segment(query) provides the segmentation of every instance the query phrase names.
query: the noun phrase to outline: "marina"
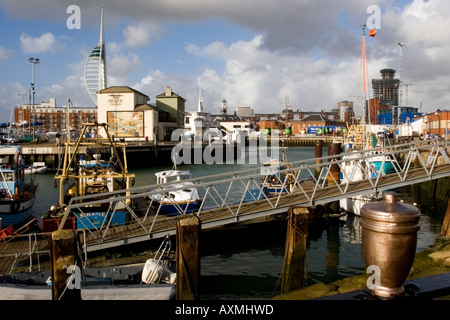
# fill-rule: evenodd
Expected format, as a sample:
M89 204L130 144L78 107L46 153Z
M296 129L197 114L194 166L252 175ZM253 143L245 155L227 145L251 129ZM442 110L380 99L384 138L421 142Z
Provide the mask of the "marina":
M372 94L368 90L367 57L376 66L393 63L392 48L385 46L378 5L369 6L365 13L375 12L362 27L360 77L362 96L355 96L356 60L351 48L357 38L352 27L336 20L339 32L315 34L322 44L292 38L289 44L272 38L282 30L271 30L270 23L263 29L240 17L236 33L245 26L253 40L220 39L212 45L187 38L177 38L178 23L149 34L131 5L126 16L119 12L113 12L124 37L119 42L112 31L111 69L108 73L103 9L101 5L99 40L87 56L84 65L71 63L73 50L66 50L67 60L59 62L60 50L74 45L78 35L60 33L57 40L50 31L36 39L22 31L20 48L0 45L0 61L4 59L9 88L24 89L20 83L21 65L10 66L20 51L34 55L27 60L32 69L28 105L22 92L22 101L0 127L0 300L249 300L406 300L450 298L450 201L449 197L450 153L448 110L440 110L446 98L436 94L442 74L423 59L421 79L430 83L418 85L414 105L408 102L408 87L413 84L403 81L403 42L398 41L400 69L396 80L396 70L389 66L380 69L380 79L372 79ZM45 78L38 93L46 93L48 101L36 102L35 67L48 61L45 35L55 60L51 68L45 65ZM405 14L391 27L417 50L410 58L430 56L421 47L431 48L436 44L417 46L417 39L406 37L403 22L415 14ZM61 70L63 65L83 74L88 96L82 97L72 75L64 79L51 73L54 66ZM67 30L81 29L79 5L68 6ZM229 306L228 313L274 313L272 303L260 308ZM178 77L177 72L163 70L164 61L172 60L170 68L202 70L200 76ZM197 111L189 111L185 93L191 98L194 87L199 90ZM163 58L154 55L168 35L173 36ZM22 11L9 18L13 5L0 9L12 24L21 18ZM177 306L174 314L193 314L191 307ZM382 34L368 46L374 53L366 53L366 35L373 39L378 32ZM221 71L206 61L218 57L220 50ZM228 94L236 106L233 114L227 100L216 95ZM358 98L361 103L355 110L353 101L339 100L347 96ZM301 4L299 12L315 12L309 5ZM66 94L66 106L56 106L62 94ZM274 110L282 97L285 103L282 112ZM350 8L342 8L338 15L340 21L344 12L350 18ZM402 10L383 9L394 18ZM413 9L415 2L402 4L405 11ZM159 87L165 89L149 95L140 90L154 90ZM199 308L198 312L206 317L209 307ZM115 85L108 85L107 74L112 75ZM212 101L207 112L204 94ZM203 26L192 14L193 25ZM230 12L225 21L237 21ZM90 33L90 28L83 27L83 35ZM3 101L12 105L10 94ZM188 13L181 3L179 13ZM174 49L182 42L186 46L180 50ZM44 28L52 28L43 17ZM220 13L216 24L222 26Z
M241 192L237 191L233 194L239 194L255 185L248 184L249 180L258 180L261 174L259 165L252 165L244 163L239 166L223 164L224 173L210 177L214 182L208 181L207 170L213 170L217 166L202 165L198 169L197 165L183 165L183 169L191 169L195 177L191 180L196 181L196 188L200 190L202 194L209 194L208 187L219 190L213 203L223 203L222 215L217 209L202 209L199 215L202 221L202 230L215 229L220 231L227 223L234 225L247 221L251 222L256 219L274 216L285 211L293 204L301 203L298 193L291 196L296 197L296 201L290 202L289 197L285 198L280 196L278 200L272 199L271 201L265 200L257 206L253 203L236 204L236 197L231 201L225 193L221 194L220 190L225 190L230 188L219 187L218 176L224 176L227 183L233 182L235 186L241 185ZM133 225L113 228L115 236L111 239L111 235L97 231L93 234L85 230L82 237L86 251L89 257L90 252L110 250L133 244L140 246L139 242L145 243L150 240L155 240L161 237L174 234L177 217L160 217L160 219L141 221L142 226L137 223ZM1 260L3 264L2 269L5 273L9 270L36 270L39 266L39 256L44 257L47 251L46 247L49 240L42 239L38 240L34 235L29 235L27 241L13 241L1 244L3 255ZM442 167L440 172L439 166L437 171L429 169L438 163L438 162L428 164L428 169L412 168L404 168L408 173L409 179L398 179L403 175L397 174L384 181L385 185L376 179L366 181L368 190L373 188L382 189L388 189L405 187L409 185L416 179L417 183L430 180L430 176L439 177L445 177L448 172L448 167ZM316 191L327 178L331 163L324 162L331 157L327 156L322 159L321 170L325 179L316 179L319 183L315 186L303 187L303 199L305 208L327 203L329 199L335 200L344 195L341 192L342 188L331 189L327 187L321 192ZM311 177L315 176L316 158L310 158L310 166L307 160L314 152L314 148L294 148L295 152L304 151L310 156L304 155L300 162L305 166L300 168ZM148 194L151 186L145 185L137 178L133 194L123 199L141 198ZM433 154L429 154L422 158L417 158L416 164L422 162L427 164L423 159L434 159L428 156ZM143 177L143 181L156 181L156 177L151 172L147 179ZM282 235L286 231L277 226L273 232ZM434 156L435 162L439 158L439 165L442 164L442 154L438 153ZM34 209L41 210L47 210L49 201L45 201L46 205ZM295 169L296 157L292 155L288 158L293 160L294 167L286 171ZM227 173L231 168L233 172L233 178L231 181ZM52 180L52 175L44 174L39 176ZM27 253L32 246L34 252L31 256ZM144 169L138 169L138 177L142 175ZM235 175L242 172L246 173L240 177ZM439 145L429 148L439 150ZM420 146L415 155L420 156ZM201 170L203 175L198 175L197 169ZM158 167L150 172L161 171ZM23 243L23 248L19 249L19 243ZM308 177L302 176L303 180L308 181ZM208 277L209 272L205 272L205 277ZM252 232L247 228L247 233L251 234ZM409 159L409 156L404 156L403 159ZM247 175L252 172L251 179ZM96 237L102 241L95 241ZM42 263L46 260L41 257ZM244 176L246 182L242 183ZM52 195L46 193L47 197ZM52 201L55 201L55 194ZM407 149L411 148L410 144Z

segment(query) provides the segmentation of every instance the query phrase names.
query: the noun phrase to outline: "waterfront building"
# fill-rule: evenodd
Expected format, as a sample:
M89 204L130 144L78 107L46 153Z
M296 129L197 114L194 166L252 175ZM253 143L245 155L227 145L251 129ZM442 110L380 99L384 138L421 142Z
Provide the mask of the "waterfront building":
M33 105L27 104L23 104L16 107L14 111L14 122L19 125L25 128L30 127L30 124L35 124L35 127L39 127L39 131L48 131L55 132L69 128L76 130L80 130L84 122L95 122L97 119L97 112L96 108L90 107L77 107L69 106L56 107L56 98L50 98L48 102L43 101L42 103Z
M307 115L305 117L298 121L293 120L287 121L284 124L286 128L289 127L292 129L292 134L330 134L334 133L342 128L346 126L344 121L335 119L331 119L327 117L323 114L313 114Z
M354 106L353 102L349 101L342 101L338 102L338 111L337 109L338 119L339 119L348 123L349 123L353 124L355 116L354 110Z
M414 119L414 117L418 115L418 108L413 107L401 106L384 105L380 105L377 110L376 117L378 124L393 125L407 124L412 122Z
M167 111L171 120L177 124L178 128L184 128L185 118L184 120L185 112L185 105L186 99L173 92L171 87L167 85L165 92L162 93L156 96L156 107L163 110Z
M450 111L448 110L441 110L439 109L434 112L416 116L414 120L423 119L423 134L439 135L440 137L444 137L448 139L450 136L450 119L449 115Z
M170 140L171 133L177 126L170 121L168 112L159 108L155 105L151 105L147 102L150 100L148 96L136 90L126 86L113 86L98 92L98 123L108 123L110 133L118 138L135 141L147 141Z

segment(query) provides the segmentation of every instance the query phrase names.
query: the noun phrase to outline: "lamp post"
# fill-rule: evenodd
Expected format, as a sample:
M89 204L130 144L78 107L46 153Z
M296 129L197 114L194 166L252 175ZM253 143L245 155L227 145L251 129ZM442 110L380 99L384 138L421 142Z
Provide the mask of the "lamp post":
M32 119L31 115L33 114L33 112L35 104L35 65L38 64L39 64L40 60L37 58L30 57L28 61L32 64L32 80L31 84L32 96L32 108L30 111L30 132L31 130L31 124ZM34 128L33 130L33 141L34 139Z

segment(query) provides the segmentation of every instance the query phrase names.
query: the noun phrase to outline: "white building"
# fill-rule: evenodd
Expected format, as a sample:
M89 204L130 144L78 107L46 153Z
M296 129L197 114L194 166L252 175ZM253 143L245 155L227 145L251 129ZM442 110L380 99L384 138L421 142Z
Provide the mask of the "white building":
M156 107L148 104L149 98L148 96L138 91L126 86L112 86L98 92L97 101L98 108L97 113L98 123L107 123L110 134L112 134L117 138L124 138L128 140L139 141L157 141L158 118L159 112L164 112Z

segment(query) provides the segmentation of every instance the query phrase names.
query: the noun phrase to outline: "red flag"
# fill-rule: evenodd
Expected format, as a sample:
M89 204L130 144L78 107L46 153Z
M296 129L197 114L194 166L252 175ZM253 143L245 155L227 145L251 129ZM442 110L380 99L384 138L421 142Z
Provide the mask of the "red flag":
M376 33L376 30L375 29L371 29L368 34L369 36L374 37Z

